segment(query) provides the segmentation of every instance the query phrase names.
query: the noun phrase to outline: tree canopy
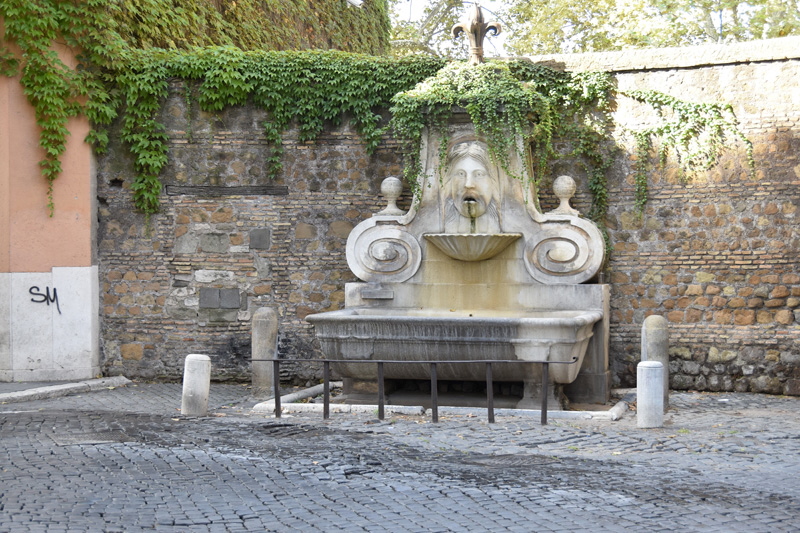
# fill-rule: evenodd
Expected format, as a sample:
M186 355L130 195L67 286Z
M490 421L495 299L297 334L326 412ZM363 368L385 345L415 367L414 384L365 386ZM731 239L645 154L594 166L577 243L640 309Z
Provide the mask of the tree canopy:
M528 0L502 0L493 16L504 25L506 53L513 54L566 53L736 42L800 35L800 0L552 0L535 2ZM394 8L393 27L393 50L397 53L422 52L452 57L464 57L463 44L454 43L450 35L450 27L463 15L465 2L458 0L390 0ZM413 8L421 17L411 21L406 14Z
M522 54L599 51L639 48L737 42L800 34L800 3L796 0L752 0L745 2L734 0L553 0L541 4L518 0L508 0L505 14L509 25L508 47L511 52Z
M462 41L453 39L450 32L452 26L458 22L464 11L462 0L389 0L392 11L392 31L391 42L392 50L395 55L404 55L421 53L445 57L462 58L466 57L466 48Z

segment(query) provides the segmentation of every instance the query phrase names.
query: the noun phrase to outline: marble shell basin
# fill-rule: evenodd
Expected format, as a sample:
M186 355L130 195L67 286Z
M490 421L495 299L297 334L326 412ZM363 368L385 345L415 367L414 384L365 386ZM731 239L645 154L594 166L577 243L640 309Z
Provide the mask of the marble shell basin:
M523 235L516 233L501 233L495 234L473 233L465 234L451 233L438 233L436 234L424 234L424 237L441 251L452 258L464 261L480 261L492 258L504 250L513 242Z
M549 369L551 378L555 383L571 383L577 377L595 324L603 318L600 311L515 311L382 308L350 308L342 310L310 315L305 319L314 325L323 353L332 361L345 359L364 360L437 361L437 378L445 380L485 381L486 365L481 363L447 363L447 361L513 360L528 361L572 361L572 364L552 364ZM541 374L541 365L502 365L493 365L494 379L498 381L520 381L538 379ZM429 364L384 364L385 377L401 379L430 379ZM376 377L376 364L338 363L333 368L343 377L368 380Z

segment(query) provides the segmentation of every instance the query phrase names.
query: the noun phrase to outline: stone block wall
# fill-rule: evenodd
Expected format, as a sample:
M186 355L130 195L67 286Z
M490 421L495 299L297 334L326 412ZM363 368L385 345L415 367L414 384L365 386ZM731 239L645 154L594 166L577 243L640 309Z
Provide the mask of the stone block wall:
M294 132L286 134L283 174L274 182L266 178L265 161L268 151L260 131L266 117L258 110L239 107L213 116L188 107L179 86L163 111L171 144L161 212L148 220L133 212L129 188L133 176L131 162L119 145L98 159L99 238L103 367L107 373L146 378L181 376L184 355L203 352L213 357L214 379L249 379L250 319L255 308L274 305L280 314L279 353L288 359L316 356L313 334L303 319L309 313L342 308L345 282L355 280L345 263L345 244L350 228L382 207L378 189L383 178L402 172L393 139L385 138L375 154L367 155L357 135L346 126L331 128L315 143L299 143ZM691 101L730 102L756 150L756 174L750 177L741 146L725 156L717 167L685 184L673 162L653 173L648 203L643 213L636 212L631 167L632 144L621 128L615 135L621 150L610 176L610 212L607 220L613 251L604 280L612 285L611 360L615 386L633 386L642 320L650 314L661 314L670 321L672 387L677 389L736 390L800 395L800 237L797 220L800 203L800 59L800 40L794 38L747 45L535 58L576 70L613 70L620 90L652 88ZM646 109L620 97L614 114L619 123L632 127L652 120ZM582 188L573 205L587 213L590 201L581 172L564 163L553 174L572 173ZM307 365L284 366L284 371L304 381L314 379L318 369ZM544 192L543 206L555 202Z
M367 155L357 134L346 126L329 130L314 143L298 143L296 132L289 132L284 139L283 175L277 180L266 179L265 160L269 150L260 131L264 117L260 111L243 107L214 115L188 111L180 87L176 87L163 115L171 141L169 163L162 176L165 185L160 212L149 219L132 211L130 185L133 175L124 148L116 144L98 161L99 237L103 361L106 373L151 378L174 378L181 375L184 356L192 352L211 355L215 379L249 379L250 321L255 309L265 306L277 307L281 319L279 352L288 359L316 356L310 326L302 319L312 312L337 309L344 304L344 282L355 281L346 264L345 243L352 226L380 209L379 186L384 177L401 173L391 139L384 142L374 155ZM312 379L319 370L310 365L283 366L284 373Z
M642 322L647 315L660 314L670 323L670 371L672 388L720 391L734 390L799 395L800 391L800 185L800 98L798 49L800 38L790 38L735 45L536 58L574 70L612 70L619 90L654 89L693 102L730 102L745 134L754 144L756 171L751 177L742 146L725 155L715 168L684 183L673 160L653 172L646 209L640 215L634 207L635 187L629 165L634 146L620 128L615 137L626 155L617 160L610 179L610 210L607 222L613 249L606 280L612 284L611 351L612 371L617 385L634 386ZM649 123L653 116L644 107L624 98L619 100L614 118L628 127Z

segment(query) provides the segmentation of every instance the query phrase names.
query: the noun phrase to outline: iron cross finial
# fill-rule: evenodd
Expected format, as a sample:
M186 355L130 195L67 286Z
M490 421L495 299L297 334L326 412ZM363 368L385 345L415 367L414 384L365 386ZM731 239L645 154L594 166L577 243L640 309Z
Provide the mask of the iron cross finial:
M470 40L470 64L475 65L479 64L483 62L483 41L488 31L492 31L493 36L499 35L501 28L500 22L492 21L487 24L484 20L482 9L479 3L475 2L473 6L471 17L460 23L453 26L452 31L453 37L458 37L462 32L467 33Z

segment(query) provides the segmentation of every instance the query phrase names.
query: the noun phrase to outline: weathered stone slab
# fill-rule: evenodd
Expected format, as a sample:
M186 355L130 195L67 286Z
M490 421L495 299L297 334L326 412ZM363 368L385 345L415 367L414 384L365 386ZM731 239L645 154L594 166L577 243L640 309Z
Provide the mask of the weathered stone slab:
M210 197L233 196L255 196L278 195L283 196L288 194L288 187L284 186L208 186L204 185L200 186L183 186L171 185L166 187L166 193L171 196L180 195L188 195Z

